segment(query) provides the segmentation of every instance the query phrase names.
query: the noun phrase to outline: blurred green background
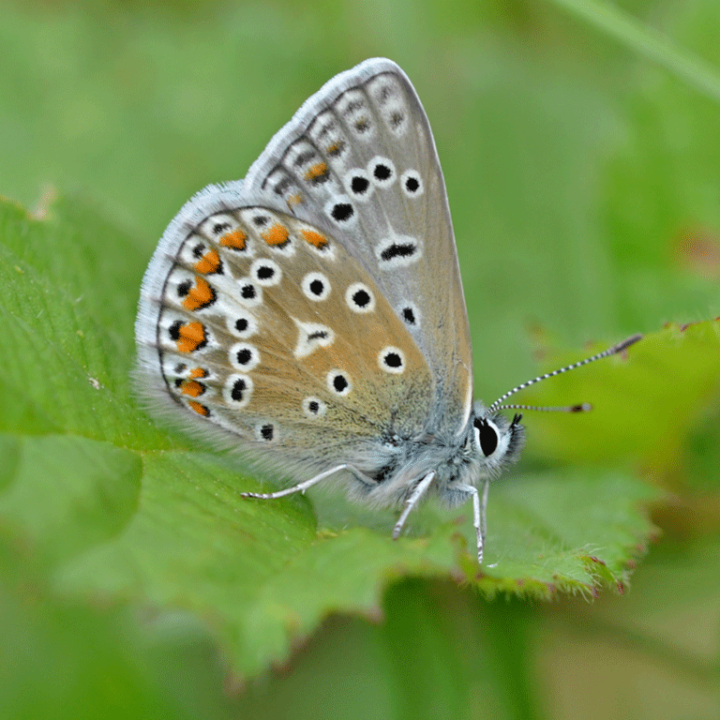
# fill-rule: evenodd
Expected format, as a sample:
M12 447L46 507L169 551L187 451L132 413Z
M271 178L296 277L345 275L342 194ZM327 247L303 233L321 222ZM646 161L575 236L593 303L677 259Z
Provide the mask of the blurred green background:
M0 192L41 216L52 215L56 192L88 204L120 230L137 267L144 266L167 223L190 195L210 182L239 178L299 105L333 75L373 55L392 57L408 72L429 114L446 177L473 335L477 393L488 400L537 372L538 347L572 347L720 316L720 4L713 0L626 0L612 4L536 0L313 2L6 2L0 7ZM361 718L720 718L720 408L717 380L708 384L703 401L676 419L671 458L623 448L624 459L642 476L673 493L652 515L661 532L625 594L564 598L551 603L481 598L473 589L444 580L402 578L391 585L374 620L345 613L331 616L282 666L267 667L259 676L242 679L212 635L213 618L149 608L111 595L89 603L57 593L43 566L5 520L0 520L0 714L6 718L163 717ZM543 418L530 433L529 464L538 468L585 451L568 424L550 426ZM641 398L630 396L616 407L632 426L644 426ZM658 374L657 386L683 387L684 378ZM118 329L119 342L131 356L130 327ZM138 288L132 285L118 304L135 304Z

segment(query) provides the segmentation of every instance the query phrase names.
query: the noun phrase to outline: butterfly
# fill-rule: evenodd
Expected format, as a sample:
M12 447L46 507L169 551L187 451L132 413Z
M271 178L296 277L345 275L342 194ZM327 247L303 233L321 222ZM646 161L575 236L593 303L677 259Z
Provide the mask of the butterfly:
M517 459L525 436L520 414L508 420L501 410L526 408L501 402L529 384L627 348L639 335L593 357L518 386L488 406L473 399L473 369L469 327L445 185L428 118L409 79L396 63L386 59L370 59L332 79L306 102L273 139L242 180L208 186L187 202L165 231L145 273L136 323L139 384L153 411L182 425L187 431L237 451L250 460L289 479L294 485L271 493L244 492L245 497L272 499L303 491L327 479L344 483L350 496L378 507L393 506L402 511L392 533L397 539L411 510L432 494L451 508L472 501L478 562L483 560L489 482Z

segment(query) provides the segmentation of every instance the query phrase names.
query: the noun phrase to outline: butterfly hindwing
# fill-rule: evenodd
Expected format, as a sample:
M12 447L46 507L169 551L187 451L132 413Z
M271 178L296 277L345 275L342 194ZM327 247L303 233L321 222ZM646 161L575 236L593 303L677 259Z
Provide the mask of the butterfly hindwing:
M147 375L163 379L159 393L171 398L195 424L219 428L241 448L261 454L276 453L298 465L340 462L351 453L362 466L363 443L368 445L368 454L384 434L396 433L407 438L421 433L430 414L432 380L425 359L406 328L367 271L329 233L278 210L262 206L233 206L247 194L237 198L228 195L220 208L213 196L213 212L195 223L184 236L173 233L165 237L148 272L157 278L156 264L163 264L165 280L160 290L145 285L138 328L139 340L151 323L153 342L141 345L141 358Z

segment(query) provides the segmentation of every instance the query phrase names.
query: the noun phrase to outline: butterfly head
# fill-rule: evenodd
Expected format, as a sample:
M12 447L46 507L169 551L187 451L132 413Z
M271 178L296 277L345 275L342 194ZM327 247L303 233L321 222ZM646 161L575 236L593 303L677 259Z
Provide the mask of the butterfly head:
M591 406L587 403L559 407L539 406L519 404L505 404L505 400L520 391L534 384L578 368L603 358L622 352L628 347L641 339L642 335L636 334L612 347L583 360L536 377L513 388L487 407L479 401L474 404L470 425L475 452L475 456L479 458L479 465L489 477L497 476L509 465L517 461L520 451L524 445L525 433L524 427L520 423L523 415L515 414L512 421L507 420L499 411L513 409L538 411L583 412L590 410Z
M525 440L525 429L521 423L522 415L517 413L511 421L501 414L489 411L481 402L476 402L474 407L470 425L470 433L469 442L482 470L482 475L493 477L497 476L510 465L516 462Z

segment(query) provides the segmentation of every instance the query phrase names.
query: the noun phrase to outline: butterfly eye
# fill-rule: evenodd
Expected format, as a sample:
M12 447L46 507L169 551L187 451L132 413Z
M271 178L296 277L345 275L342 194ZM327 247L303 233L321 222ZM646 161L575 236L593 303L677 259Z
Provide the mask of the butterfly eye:
M498 445L498 433L496 427L486 419L479 418L474 421L474 426L476 430L476 440L486 458L494 453Z

